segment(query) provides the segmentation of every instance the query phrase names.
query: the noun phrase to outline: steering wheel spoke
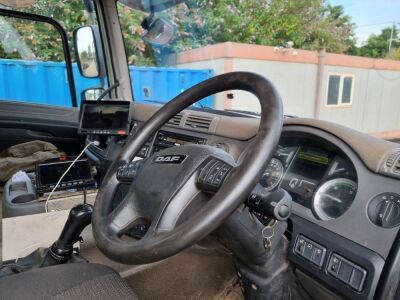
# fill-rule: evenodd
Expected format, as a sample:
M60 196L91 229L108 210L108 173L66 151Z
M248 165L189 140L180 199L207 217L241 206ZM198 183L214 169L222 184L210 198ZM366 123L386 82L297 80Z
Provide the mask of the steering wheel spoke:
M203 193L197 186L197 174L193 174L177 193L163 205L162 204L155 216L149 230L154 232L149 234L157 235L164 232L168 232L173 230L181 223L190 217L190 215L195 213L209 198L209 196Z
M128 192L123 199L113 210L108 216L108 221L109 227L112 233L118 236L121 236L134 226L139 224L148 222L144 212L141 208L140 202L132 193Z

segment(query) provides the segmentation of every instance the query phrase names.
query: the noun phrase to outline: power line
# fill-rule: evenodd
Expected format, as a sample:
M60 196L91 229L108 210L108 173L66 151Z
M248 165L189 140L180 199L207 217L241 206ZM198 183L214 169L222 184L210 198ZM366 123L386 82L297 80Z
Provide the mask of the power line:
M374 26L378 25L382 25L389 24L397 23L399 22L391 21L389 22L376 23L372 24L366 24L358 26L357 27L357 28L366 27Z

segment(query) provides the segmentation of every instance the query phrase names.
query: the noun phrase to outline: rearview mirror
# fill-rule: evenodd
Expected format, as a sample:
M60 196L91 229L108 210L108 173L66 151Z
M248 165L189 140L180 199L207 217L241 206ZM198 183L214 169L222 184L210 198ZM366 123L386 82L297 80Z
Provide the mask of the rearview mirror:
M99 57L96 45L96 41L95 32L94 26L85 26L75 29L73 35L75 53L77 62L79 70L82 76L89 78L96 78L101 76L101 73L99 63Z
M102 95L105 90L104 89L99 87L100 88L90 88L86 89L81 92L81 100L96 100Z
M142 38L145 43L155 46L161 46L166 45L174 38L176 30L173 24L163 18L157 18L148 25L148 28L144 35L142 35Z

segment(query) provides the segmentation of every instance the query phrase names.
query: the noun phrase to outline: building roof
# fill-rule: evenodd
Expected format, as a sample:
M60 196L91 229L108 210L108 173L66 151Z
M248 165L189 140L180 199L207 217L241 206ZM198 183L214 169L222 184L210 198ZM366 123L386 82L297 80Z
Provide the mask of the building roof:
M276 47L247 44L228 42L216 44L182 52L176 55L176 59L175 64L181 64L208 60L234 58L241 59L263 60L289 62L296 63L317 64L320 53L315 51L281 48ZM400 61L389 60L385 59L376 59L364 57L330 53L325 53L325 65L382 70L400 71Z

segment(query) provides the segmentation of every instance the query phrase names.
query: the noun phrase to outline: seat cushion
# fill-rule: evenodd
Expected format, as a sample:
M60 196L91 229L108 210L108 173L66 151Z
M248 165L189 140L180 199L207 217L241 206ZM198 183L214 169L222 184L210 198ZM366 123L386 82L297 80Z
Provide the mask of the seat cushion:
M71 264L60 265L36 269L3 278L0 281L0 299L30 299L34 300L39 299L70 300L86 299L84 300L137 299L137 297L122 278L112 269L103 265L87 263L75 263Z

